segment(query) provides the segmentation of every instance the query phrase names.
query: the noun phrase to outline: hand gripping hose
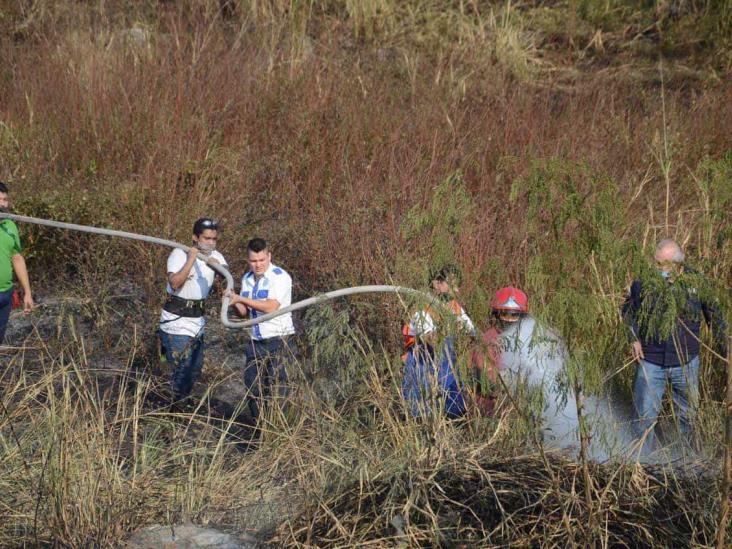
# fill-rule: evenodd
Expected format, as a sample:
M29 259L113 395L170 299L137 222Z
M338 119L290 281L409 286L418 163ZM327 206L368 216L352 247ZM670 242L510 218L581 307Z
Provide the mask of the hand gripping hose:
M220 317L222 324L228 328L237 329L244 329L288 313L323 303L336 298L352 295L370 293L392 293L414 295L433 301L434 297L420 291L410 288L390 285L366 285L335 290L297 302L288 306L258 317L244 321L231 320L228 315L229 303L229 298L224 295L221 306ZM20 222L34 224L56 228L140 241L164 246L175 249L181 249L187 253L191 247L170 240L127 232L42 219L0 212L0 219L5 218ZM226 283L226 290L234 290L234 280L227 268L204 255L199 253L200 259L205 261L208 266L225 278Z

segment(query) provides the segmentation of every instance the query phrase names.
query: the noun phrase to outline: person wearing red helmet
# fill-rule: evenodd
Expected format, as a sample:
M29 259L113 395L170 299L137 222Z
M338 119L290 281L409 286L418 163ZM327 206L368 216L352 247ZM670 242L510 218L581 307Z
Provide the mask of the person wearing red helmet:
M492 389L500 373L510 391L517 391L521 385L531 390L541 390L542 406L538 419L543 440L547 447L577 452L579 442L579 423L575 397L569 387L569 380L565 368L566 352L559 336L529 314L529 301L526 293L516 287L505 287L497 291L491 302L493 325L483 334L481 350L474 352L471 358L471 363L476 374L476 394L473 400L479 411L487 415L493 414L495 407L495 393ZM613 409L606 395L598 397L585 397L585 407L592 423L592 429L597 435L588 448L589 456L594 459L603 460L613 453L623 450L629 440L622 425L615 418Z
M493 414L495 409L495 395L492 390L500 372L510 391L514 391L523 385L531 390L540 389L542 394L542 407L539 419L542 437L547 447L577 452L579 442L579 422L574 394L568 388L569 380L565 367L566 355L561 339L549 328L536 321L529 313L529 299L524 291L510 286L497 291L491 302L493 324L483 335L482 351L474 352L471 361L477 380L477 389L474 401L479 411L487 415ZM597 397L585 397L585 406L588 414L594 418L593 430L597 435L588 448L590 458L603 460L627 446L628 439L621 424L616 421L613 408L607 395Z
M529 313L529 303L527 294L516 286L498 289L491 303L493 324L483 335L484 353L474 353L472 364L479 381L479 392L475 399L477 407L485 413L492 413L495 405L495 394L485 386L496 382L499 371L510 391L516 391L523 387L532 390L540 390L542 394L542 409L540 415L541 431L545 444L550 447L568 449L576 448L578 443L576 406L573 396L566 391L567 382L564 368L565 356L561 340L551 330L537 322Z
M473 402L478 412L484 415L493 415L495 407L495 396L492 389L497 381L497 374L500 367L502 357L501 346L501 335L508 327L517 323L528 314L528 296L520 289L513 287L505 287L498 290L491 301L491 308L493 319L491 327L485 331L482 337L482 345L473 351L471 358L471 364L475 379L475 391L473 397Z
M501 322L511 324L516 322L527 315L529 311L528 304L528 297L524 291L514 287L505 287L497 291L491 302L491 308Z

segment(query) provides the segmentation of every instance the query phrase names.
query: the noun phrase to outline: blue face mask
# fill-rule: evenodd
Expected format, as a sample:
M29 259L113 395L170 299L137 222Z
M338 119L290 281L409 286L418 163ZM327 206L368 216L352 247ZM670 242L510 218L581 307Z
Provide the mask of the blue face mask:
M661 270L658 270L659 274L665 279L669 279L672 273Z

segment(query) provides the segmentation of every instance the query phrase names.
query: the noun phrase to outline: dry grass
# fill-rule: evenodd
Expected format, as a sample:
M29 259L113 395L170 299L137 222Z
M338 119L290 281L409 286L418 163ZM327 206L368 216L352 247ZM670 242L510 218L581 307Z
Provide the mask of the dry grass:
M213 395L217 381L239 373L226 366L209 371L194 406L186 411L172 413L160 404L160 378L139 369L139 358L129 354L116 369L98 363L107 354L87 355L88 340L70 327L61 339L29 337L25 356L18 355L6 366L2 380L0 538L2 546L55 545L113 547L129 532L152 523L192 522L217 526L236 532L255 532L274 546L362 547L405 544L419 546L503 546L509 543L544 547L575 546L625 547L708 546L715 534L718 493L714 468L700 464L688 470L615 463L590 466L593 506L586 506L581 465L552 452L542 461L521 415L504 405L498 418L451 422L435 416L421 422L408 419L397 389L398 375L392 359L365 345L364 336L345 327L343 319L326 321L336 337L322 337L311 358L290 368L298 388L285 415L272 408L261 424L261 436L255 439L238 418L237 409L223 415ZM341 337L349 344L349 360L330 362L344 348L332 346Z
M716 524L713 515L684 513L681 509L710 507L713 482L694 473L688 476L670 477L663 472L628 466L593 468L592 482L599 496L594 509L585 507L581 493L584 488L581 473L578 466L552 454L550 464L561 475L561 488L558 496L543 462L535 456L523 455L503 459L493 456L495 449L474 446L446 456L437 451L398 473L361 481L324 500L317 501L303 517L282 527L273 541L284 546L375 547L397 545L427 547L460 546L501 547L511 545L539 547L665 547L669 546L692 547L711 545ZM561 518L565 509L569 509L569 532ZM596 530L589 527L592 513L598 524Z
M275 259L295 275L297 296L356 283L392 281L423 286L424 273L439 262L456 261L464 270L463 299L479 327L486 325L488 295L501 284L516 283L531 292L533 311L558 329L577 357L576 380L590 391L607 379L626 394L632 376L617 310L634 269L657 239L670 233L685 244L690 257L724 289L730 287L732 104L725 47L728 7L698 1L676 20L620 2L574 2L551 9L542 3L345 1L318 2L236 1L228 11L218 1L69 3L42 0L0 3L0 178L10 182L18 212L187 240L191 221L205 213L223 221L222 249L237 273L244 269L241 251L248 237L261 233L274 244ZM2 374L0 544L111 545L122 533L151 522L189 519L246 529L258 512L282 515L290 502L302 514L276 531L277 543L388 543L473 543L535 542L540 534L559 545L569 519L577 543L642 545L676 536L703 546L712 540L716 488L706 483L623 466L592 469L599 496L590 513L575 465L549 461L560 482L547 484L547 463L538 463L519 416L459 426L436 420L426 425L403 420L394 363L403 308L367 299L355 301L335 331L332 318L313 320L303 378L315 380L296 396L294 417L274 417L255 453L240 452L239 425L223 422L214 409L176 417L155 409L154 387L142 379L131 392L122 390L128 370L96 375L100 346L115 350L121 365L131 364L154 320L111 313L97 302L84 305L104 328L100 339L28 340L45 351L12 357ZM151 310L158 307L164 251L23 226L31 272L40 293L63 286L84 297L116 295L121 280L135 280ZM700 437L709 456L718 457L723 378L713 355L704 351ZM471 511L450 502L468 485L484 496L490 480L504 491L470 500ZM693 28L718 38L712 43L687 41ZM209 364L215 381L232 374L229 365ZM344 351L342 345L343 324L360 329ZM658 58L666 54L674 58L663 62L663 99ZM495 523L497 504L513 507ZM57 334L74 332L60 320Z

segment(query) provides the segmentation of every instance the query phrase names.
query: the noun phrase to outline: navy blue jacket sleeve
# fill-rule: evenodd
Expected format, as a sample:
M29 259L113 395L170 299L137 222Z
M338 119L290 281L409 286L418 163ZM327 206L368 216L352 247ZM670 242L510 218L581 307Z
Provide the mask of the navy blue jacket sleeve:
M641 282L637 280L632 283L629 294L626 298L622 308L622 315L625 322L629 329L632 338L636 340L641 340L637 316L641 306Z

